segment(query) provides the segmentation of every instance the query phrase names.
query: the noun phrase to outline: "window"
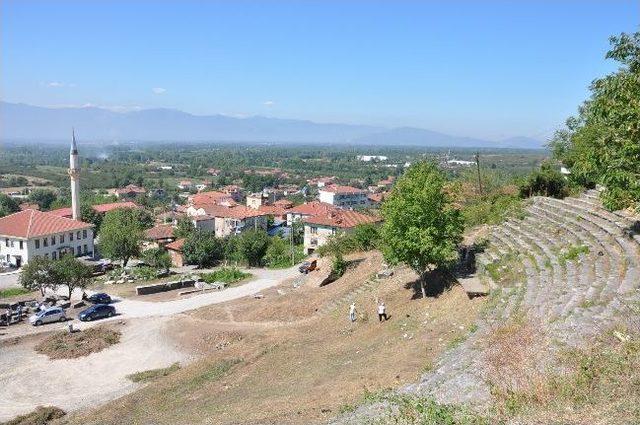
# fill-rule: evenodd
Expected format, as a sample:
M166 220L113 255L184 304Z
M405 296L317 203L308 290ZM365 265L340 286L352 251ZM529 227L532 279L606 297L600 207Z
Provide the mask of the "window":
M74 235L73 233L69 233L69 240L72 241L74 240Z
M81 255L81 248L79 245L77 248L77 255Z
M88 252L88 248L86 244L84 244L83 247L83 251L86 255Z
M78 240L81 238L81 232L79 231L78 230L76 236Z
M46 247L48 246L48 240L47 238L43 238L43 246Z
M40 248L40 241L41 240L37 239L35 241L35 248L38 249Z
M19 249L22 250L23 248L23 241L19 241Z
M310 229L311 234L317 234L318 228L314 226L313 225Z
M49 259L49 254L47 253L44 254L45 259Z
M87 237L87 230L83 230L83 239L86 239Z
M56 239L55 235L51 237L51 244L53 247L56 243Z
M61 244L65 242L65 234L61 234L63 235L60 235L60 242Z
M10 242L8 238L6 238L5 243L6 243L6 247L9 247L10 246Z
M54 252L52 252L51 256L53 260L56 260L57 258L57 254L54 250Z

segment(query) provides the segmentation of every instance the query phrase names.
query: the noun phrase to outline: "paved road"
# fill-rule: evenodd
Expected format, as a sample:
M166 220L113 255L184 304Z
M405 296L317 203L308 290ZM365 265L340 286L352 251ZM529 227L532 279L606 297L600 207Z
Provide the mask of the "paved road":
M6 273L0 274L0 290L9 288L14 287L20 287L19 282L18 284L19 274L18 272L13 272L11 273Z
M296 267L286 269L277 270L259 269L246 270L253 274L253 278L245 284L219 291L211 291L181 299L161 302L155 302L125 299L116 299L115 307L118 314L112 318L86 323L74 320L74 327L81 329L110 320L117 320L133 318L156 317L168 316L210 305L229 301L247 296L251 296L264 290L278 285L286 280L300 275ZM34 334L63 328L67 325L52 324L36 327L24 324L0 328L0 341L18 336ZM74 299L79 299L82 292L74 293ZM59 288L60 293L66 293L66 289ZM89 295L92 291L87 291Z

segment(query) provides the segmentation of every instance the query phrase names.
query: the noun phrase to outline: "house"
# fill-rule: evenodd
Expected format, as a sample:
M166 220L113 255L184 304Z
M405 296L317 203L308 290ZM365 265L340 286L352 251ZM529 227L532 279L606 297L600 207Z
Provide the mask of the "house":
M205 216L214 219L214 228L215 236L222 237L237 234L249 229L267 229L267 220L268 214L261 211L239 205L230 206L209 204L207 205L192 205L187 210L187 214L191 217Z
M185 212L170 211L161 213L156 216L156 223L161 224L169 224L176 225L179 218L185 216L186 214Z
M172 264L175 267L181 267L185 265L185 261L183 251L185 240L183 237L182 239L178 239L172 242L165 245L165 248L169 254L171 258Z
M156 188L149 191L148 196L151 197L161 198L167 195L165 189L161 188Z
M194 188L194 185L192 181L190 180L183 180L178 183L177 187L182 190L190 190Z
M126 201L122 202L118 202L92 205L92 207L96 212L104 215L105 214L110 211L121 208L126 208L141 209L142 207L135 203L130 201ZM61 217L68 218L72 218L72 208L68 207L66 208L61 208L49 211L49 213L54 214Z
M389 158L387 156L377 155L360 155L356 157L361 161L365 162L378 161L385 161Z
M324 214L320 214L308 217L304 219L304 250L305 254L311 254L319 247L327 243L328 239L339 232L347 232L351 231L358 225L370 223L379 223L382 218L366 215L355 211L347 210L338 210L336 209Z
M371 193L367 195L369 202L370 205L376 207L380 205L388 195L388 193L386 192L379 192L375 193Z
M393 176L388 176L388 178L383 180L381 180L377 183L377 187L383 189L388 189L393 185L395 181L395 177Z
M197 207L205 205L219 205L232 206L237 204L231 195L222 192L214 191L209 191L205 192L201 192L197 194L187 197L187 206L195 206Z
M274 203L276 199L277 192L273 190L264 190L261 192L254 193L247 195L246 201L246 205L251 208L255 209L259 209L262 205L270 205Z
M87 255L93 256L94 249L93 228L92 224L46 212L29 209L0 218L0 259L18 268L27 263L32 259L38 257L57 259L66 254L71 254L76 256Z
M333 184L334 180L335 181L336 177L332 177L321 177L309 180L308 181L309 185L313 186L317 186L319 188L323 187L327 185Z
M230 185L224 186L219 190L222 192L230 196L237 202L238 202L242 199L243 193L243 189L239 186L235 185Z
M145 189L133 184L129 184L123 188L116 189L114 192L117 198L122 199L131 199L136 197L139 195L145 195L147 191Z
M303 219L314 215L325 214L336 209L333 205L316 201L312 201L314 202L305 203L291 208L287 210L287 226L291 226L294 221L298 221Z
M329 185L319 189L319 201L330 204L340 208L350 208L365 207L369 205L369 202L367 196L367 192L364 190L349 186L335 185Z
M218 176L222 171L222 170L214 168L209 168L207 171L208 174L214 176Z
M173 242L175 240L174 233L174 229L172 225L164 224L160 224L148 229L144 232L145 238L157 247L163 247L169 243Z

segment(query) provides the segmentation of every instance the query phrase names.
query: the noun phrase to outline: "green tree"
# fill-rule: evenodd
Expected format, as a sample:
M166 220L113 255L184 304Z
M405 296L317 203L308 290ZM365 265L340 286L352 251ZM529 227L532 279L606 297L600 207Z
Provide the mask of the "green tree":
M47 288L55 291L58 286L62 283L62 279L58 269L55 266L55 261L42 257L35 257L22 267L19 279L21 286L30 291L39 290L43 297Z
M92 275L92 268L70 254L69 255L65 255L59 260L54 262L54 268L60 277L62 283L67 286L69 299L75 289L84 289L91 283Z
M106 213L102 222L99 241L99 249L102 254L112 260L122 260L124 266L126 266L130 258L140 255L140 244L143 238L143 231L145 224L141 220L141 216L137 209L123 208L119 208Z
M432 162L421 162L413 165L407 171L397 182L382 208L384 220L381 235L385 245L384 250L385 257L392 262L401 262L412 268L419 276L423 298L426 297L426 274L434 269L449 266L457 260L457 245L461 241L463 229L463 221L460 211L452 206L451 201L444 189L445 178Z
M192 221L189 217L178 217L176 228L174 230L174 236L177 238L187 238L193 234L196 229Z
M0 218L5 216L19 211L19 206L17 202L12 198L4 194L0 193Z
M250 266L260 266L268 248L269 244L269 237L266 232L259 230L249 230L242 233L239 237L239 251Z
M103 215L95 210L94 210L92 206L87 204L82 204L80 210L81 220L88 223L94 224L95 228L94 229L94 234L98 234L103 219Z
M567 181L561 173L549 162L544 162L539 169L531 173L525 182L519 185L520 197L530 197L536 195L549 196L557 198L563 198L568 195L568 186Z
M223 258L224 248L223 243L220 239L216 238L213 232L198 230L190 235L185 241L183 249L184 256L188 264L194 264L200 267L208 267L216 265Z
M57 200L57 195L53 192L49 190L43 189L34 189L28 196L29 201L37 203L41 210L48 210L53 202Z
M172 264L170 255L164 249L160 248L153 248L145 251L143 256L145 263L154 268L159 269L169 269Z
M378 225L371 223L367 223L365 224L361 224L355 227L352 234L348 236L353 239L355 245L359 250L364 251L375 249L379 244L380 233Z
M617 209L640 203L640 31L633 34L623 34L610 38L611 50L606 54L606 58L616 60L620 65L617 71L602 78L594 80L590 87L592 96L579 107L578 116L567 119L566 128L556 133L551 145L555 156L571 169L571 179L579 184L598 183L604 185L603 202L610 209Z

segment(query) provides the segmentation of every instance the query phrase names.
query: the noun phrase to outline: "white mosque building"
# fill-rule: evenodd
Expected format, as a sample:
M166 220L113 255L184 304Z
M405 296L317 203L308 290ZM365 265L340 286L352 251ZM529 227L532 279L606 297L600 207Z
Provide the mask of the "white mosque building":
M38 257L57 259L66 254L72 254L76 256L93 256L94 250L94 239L93 224L80 221L80 204L79 200L80 190L80 168L76 140L73 132L70 156L70 167L68 171L71 180L72 210L72 217L68 218L52 212L44 212L32 209L28 209L0 218L0 262L9 264L15 267L19 267L27 263L32 259Z

